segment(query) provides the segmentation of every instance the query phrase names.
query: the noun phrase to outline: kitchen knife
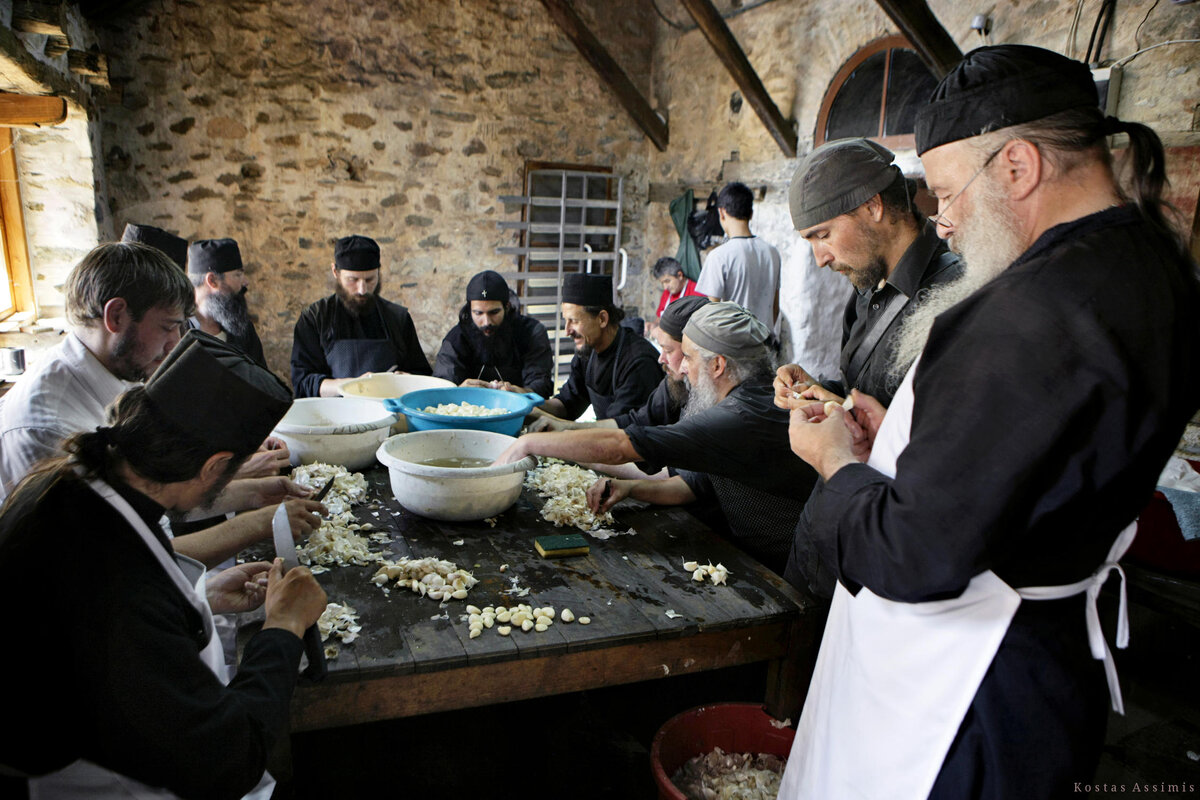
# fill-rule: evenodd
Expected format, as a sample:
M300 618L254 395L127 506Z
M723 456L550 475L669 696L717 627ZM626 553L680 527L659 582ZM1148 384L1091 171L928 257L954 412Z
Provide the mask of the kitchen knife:
M300 566L285 505L281 502L273 517L272 528L276 555L282 559L285 571ZM314 624L305 631L304 636L305 650L309 663L304 675L314 681L320 681L326 676L327 668L319 628ZM326 490L332 484L332 480L325 486Z
M335 478L331 477L313 498L315 502L321 502L329 492L333 485Z

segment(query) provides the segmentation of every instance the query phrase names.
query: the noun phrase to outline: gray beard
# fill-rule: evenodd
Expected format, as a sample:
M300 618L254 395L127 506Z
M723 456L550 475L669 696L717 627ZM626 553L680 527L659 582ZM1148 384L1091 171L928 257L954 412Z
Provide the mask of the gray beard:
M247 335L252 325L244 293L230 293L218 292L209 295L202 301L200 310L203 315L215 321L226 333L239 338Z
M688 390L687 401L683 408L681 417L685 419L692 417L715 406L719 401L717 394L717 389L714 382L706 376L696 383L692 383L689 377L685 376L684 381Z
M993 179L985 174L978 188L973 208L977 210L966 225L960 225L950 244L962 256L964 268L962 277L933 289L903 320L891 354L888 382L893 388L898 387L908 370L923 350L936 318L995 279L1023 253L1025 249L1015 215Z

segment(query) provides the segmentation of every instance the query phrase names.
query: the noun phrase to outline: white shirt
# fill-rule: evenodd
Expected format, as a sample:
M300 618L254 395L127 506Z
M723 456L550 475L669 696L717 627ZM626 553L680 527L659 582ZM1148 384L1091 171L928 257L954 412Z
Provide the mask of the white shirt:
M132 384L119 379L107 370L74 333L69 333L64 340L45 354L30 372L26 373L0 401L0 503L38 460L59 455L61 442L74 433L94 430L105 423L107 406Z
M704 295L736 303L746 308L771 329L775 329L774 307L779 288L781 260L778 250L758 237L733 237L712 251L705 260L697 284L697 291Z

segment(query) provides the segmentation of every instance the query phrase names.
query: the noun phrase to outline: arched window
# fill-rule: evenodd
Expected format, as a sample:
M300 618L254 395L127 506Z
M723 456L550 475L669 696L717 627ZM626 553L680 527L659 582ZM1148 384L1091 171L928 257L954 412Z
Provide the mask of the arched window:
M879 39L862 48L844 64L832 81L820 108L814 139L815 146L830 140L859 136L871 138L893 149L913 147L916 110L927 101L936 84L936 78L923 63L906 38L897 35Z

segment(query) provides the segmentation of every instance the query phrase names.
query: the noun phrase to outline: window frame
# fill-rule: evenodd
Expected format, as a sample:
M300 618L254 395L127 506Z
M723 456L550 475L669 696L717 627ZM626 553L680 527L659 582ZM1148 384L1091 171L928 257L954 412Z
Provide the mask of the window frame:
M848 59L834 76L824 96L818 113L814 135L814 148L827 141L826 132L829 117L833 104L845 83L857 68L870 57L880 52L886 52L879 120L876 135L866 137L893 150L915 148L915 133L886 136L882 135L886 118L888 90L892 59L890 50L897 49L917 50L904 35L895 34L876 39L863 46Z
M0 126L0 245L3 251L6 274L4 278L9 282L13 304L11 308L0 309L0 322L15 314L30 311L36 312L36 308L19 185L19 179L14 150L14 140L11 127Z

